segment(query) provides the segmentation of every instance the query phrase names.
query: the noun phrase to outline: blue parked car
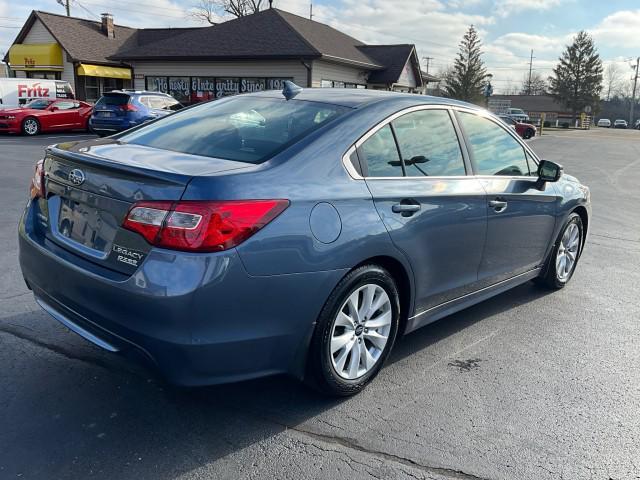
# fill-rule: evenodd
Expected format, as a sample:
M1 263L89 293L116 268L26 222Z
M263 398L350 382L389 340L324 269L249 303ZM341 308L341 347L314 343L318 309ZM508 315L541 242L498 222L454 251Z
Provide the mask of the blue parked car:
M542 160L497 117L475 106L442 98L353 89L296 89L290 83L283 93L272 91L230 97L190 108L134 130L103 139L65 143L47 148L45 158L37 163L30 199L19 226L20 267L39 304L58 321L92 342L110 351L136 350L149 357L171 382L183 385L205 385L284 373L303 379L330 395L348 395L358 392L380 371L397 337L532 279L553 289L563 288L573 275L584 246L590 220L590 191L554 162Z
M110 135L133 127L183 108L182 104L169 95L160 92L122 90L105 93L96 104L89 120L89 129L100 136Z

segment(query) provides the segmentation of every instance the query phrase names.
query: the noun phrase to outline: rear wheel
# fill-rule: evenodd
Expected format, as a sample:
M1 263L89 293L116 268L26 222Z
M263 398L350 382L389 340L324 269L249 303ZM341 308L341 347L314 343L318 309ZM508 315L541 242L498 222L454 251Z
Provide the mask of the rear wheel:
M534 131L530 128L526 130L524 134L524 139L529 139L533 137L534 135Z
M27 117L22 123L22 132L26 135L32 136L37 135L40 131L40 125L37 119L31 117Z
M545 274L538 279L537 283L552 289L559 289L564 287L572 277L578 262L581 251L583 238L583 225L580 216L573 212L569 217L563 229L560 233L558 239L549 259Z
M315 388L326 394L338 396L346 396L358 393L378 374L394 343L398 328L400 310L398 293L393 279L387 271L376 265L365 265L351 272L338 284L325 304L319 318L311 345L308 367L307 381Z

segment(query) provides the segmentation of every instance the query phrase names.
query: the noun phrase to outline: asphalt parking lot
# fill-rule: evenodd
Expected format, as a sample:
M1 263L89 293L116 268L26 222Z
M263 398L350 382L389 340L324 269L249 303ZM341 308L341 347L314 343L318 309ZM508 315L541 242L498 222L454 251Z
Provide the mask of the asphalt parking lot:
M22 281L17 259L16 225L27 196L28 181L45 144L73 139L63 135L32 138L0 136L0 273L0 479L158 479L319 478L520 479L640 479L640 209L638 199L640 180L640 131L595 129L587 132L559 131L532 140L532 146L542 157L559 162L592 189L593 217L589 242L570 286L552 294L529 283L402 338L378 379L356 398L330 401L285 378L266 379L242 384L183 391L166 386L153 372L101 351L68 331L41 311Z

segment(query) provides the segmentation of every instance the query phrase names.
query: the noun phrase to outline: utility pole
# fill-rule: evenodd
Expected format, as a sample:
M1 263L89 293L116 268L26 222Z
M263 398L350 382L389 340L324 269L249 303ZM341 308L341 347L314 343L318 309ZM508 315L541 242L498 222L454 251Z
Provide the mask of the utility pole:
M527 87L527 94L531 96L531 90L532 90L531 86L532 74L532 70L533 54L533 50L532 48L531 52L529 68L528 82Z
M70 0L56 0L58 4L65 7L66 13L66 14L69 18L70 14Z
M635 72L634 79L632 95L630 108L629 127L632 128L634 127L633 121L634 117L634 110L636 98L636 92L638 79L639 75L640 61L640 57L638 57L636 61L636 66L631 68L635 68Z
M426 63L426 67L425 72L428 76L429 70L429 66L432 59L433 61L434 57L422 57L422 58Z
M313 4L314 3L310 2L310 9L309 18L312 22L313 18Z

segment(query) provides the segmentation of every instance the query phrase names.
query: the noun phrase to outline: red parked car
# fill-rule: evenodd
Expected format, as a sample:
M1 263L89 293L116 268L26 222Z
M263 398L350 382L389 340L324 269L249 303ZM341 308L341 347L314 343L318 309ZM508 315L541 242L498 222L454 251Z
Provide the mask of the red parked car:
M52 100L48 99L36 99L22 107L0 110L0 132L22 133L26 135L36 135L41 132L48 132L64 130L87 130L88 122L93 106L85 102L69 99Z
M499 115L499 117L503 122L512 127L516 130L517 134L524 139L528 139L534 137L536 134L537 130L535 126L531 124L517 121L510 117L506 115Z

